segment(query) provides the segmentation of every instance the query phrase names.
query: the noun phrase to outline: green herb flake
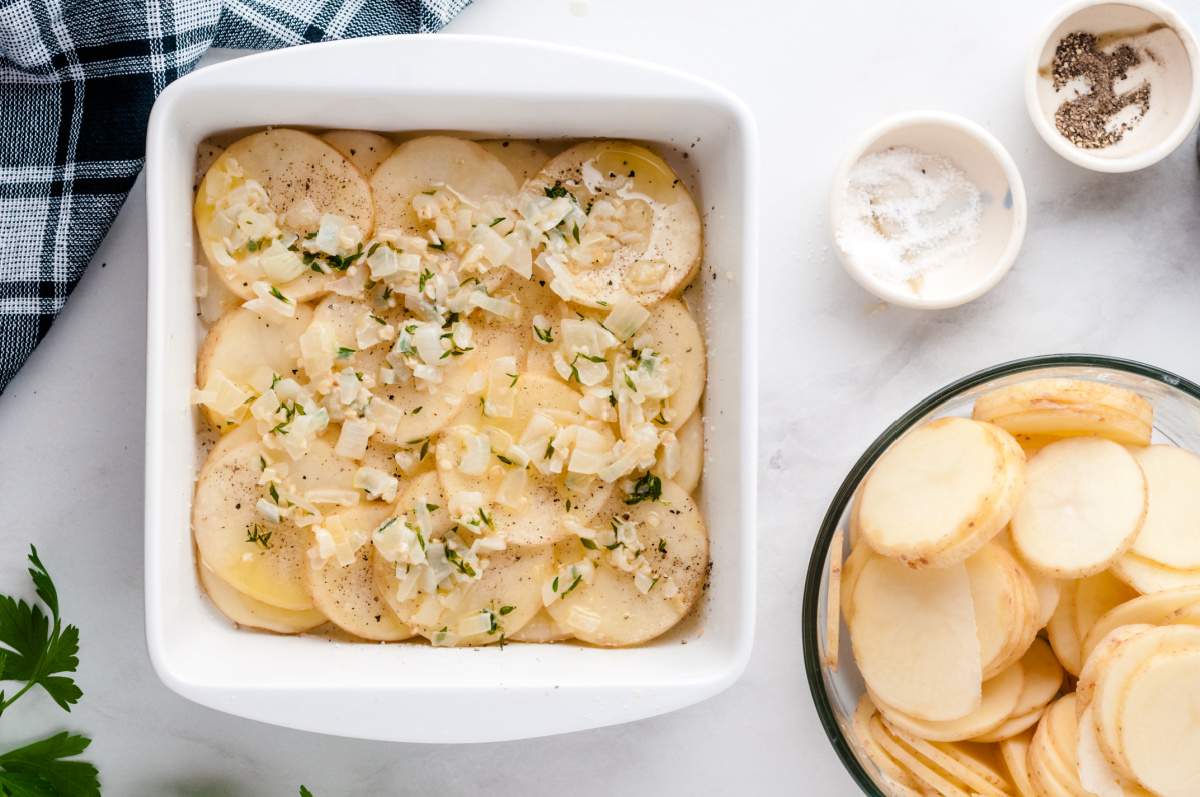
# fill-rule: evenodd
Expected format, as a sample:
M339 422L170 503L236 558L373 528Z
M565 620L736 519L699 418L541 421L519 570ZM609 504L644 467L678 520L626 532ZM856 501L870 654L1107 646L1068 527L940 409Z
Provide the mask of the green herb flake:
M625 499L625 504L634 505L646 501L657 501L661 498L662 490L662 483L660 477L648 472L636 481L629 497Z

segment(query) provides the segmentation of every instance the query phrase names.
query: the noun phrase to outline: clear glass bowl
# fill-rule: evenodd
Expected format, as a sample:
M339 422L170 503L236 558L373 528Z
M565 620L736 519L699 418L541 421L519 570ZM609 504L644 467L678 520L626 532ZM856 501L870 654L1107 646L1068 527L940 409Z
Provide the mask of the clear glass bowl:
M828 642L826 628L829 552L836 531L847 528L850 502L865 474L882 453L912 427L928 419L952 415L969 416L975 399L990 390L1023 381L1049 377L1077 378L1109 383L1135 391L1154 404L1154 439L1200 451L1200 385L1158 368L1138 362L1096 355L1066 354L1027 358L997 365L957 380L919 402L884 430L855 463L834 496L818 532L808 568L803 599L803 650L808 683L821 723L837 755L864 793L872 797L891 797L880 783L887 780L856 743L849 722L865 688L855 665L844 622L839 634L838 672L831 672L823 663Z

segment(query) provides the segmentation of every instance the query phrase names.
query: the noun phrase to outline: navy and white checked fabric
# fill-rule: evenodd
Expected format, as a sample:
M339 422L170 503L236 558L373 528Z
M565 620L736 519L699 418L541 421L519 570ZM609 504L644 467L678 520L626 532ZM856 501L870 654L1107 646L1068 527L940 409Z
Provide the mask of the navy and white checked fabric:
M437 31L471 0L14 0L0 0L0 394L49 329L112 223L143 164L145 132L152 101L168 83L191 70L208 47L268 49L338 38Z

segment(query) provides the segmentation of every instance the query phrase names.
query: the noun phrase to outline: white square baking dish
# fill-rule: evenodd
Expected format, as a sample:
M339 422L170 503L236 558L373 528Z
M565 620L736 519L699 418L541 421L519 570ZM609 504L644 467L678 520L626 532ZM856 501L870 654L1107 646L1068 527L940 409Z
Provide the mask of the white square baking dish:
M736 681L748 661L753 639L755 595L756 349L756 136L750 112L729 93L698 79L659 67L563 47L485 37L439 35L366 39L289 49L218 64L179 80L163 92L151 115L147 149L148 251L148 326L145 541L147 642L155 670L169 687L191 700L229 713L299 729L371 739L422 742L480 742L537 736L603 726L660 714L708 698ZM192 181L197 144L211 133L268 124L391 131L452 130L479 137L550 138L620 137L648 141L696 178L697 199L706 220L706 257L698 288L707 321L710 361L705 408L708 455L701 499L711 532L712 583L695 618L685 628L641 648L608 650L567 644L448 649L416 644L350 644L237 630L204 599L195 573L189 519L197 459L194 414L189 402L199 337L193 288Z

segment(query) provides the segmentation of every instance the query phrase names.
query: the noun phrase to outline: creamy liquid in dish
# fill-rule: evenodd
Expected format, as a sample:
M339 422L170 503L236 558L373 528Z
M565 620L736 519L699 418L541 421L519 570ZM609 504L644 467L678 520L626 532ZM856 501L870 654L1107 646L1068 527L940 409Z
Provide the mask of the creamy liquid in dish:
M385 136L362 131L306 132L276 127L200 151L195 211L197 237L207 263L197 268L199 313L209 328L199 355L195 397L206 426L220 433L200 471L192 511L201 582L215 604L237 624L286 634L332 626L359 638L387 642L421 636L438 646L576 640L606 646L632 645L657 637L689 614L703 590L708 568L707 529L694 499L703 461L702 397L707 362L700 329L679 296L700 267L702 230L695 203L669 166L655 152L625 141L584 141L552 157L536 141L476 142L445 136L416 137L397 146Z

